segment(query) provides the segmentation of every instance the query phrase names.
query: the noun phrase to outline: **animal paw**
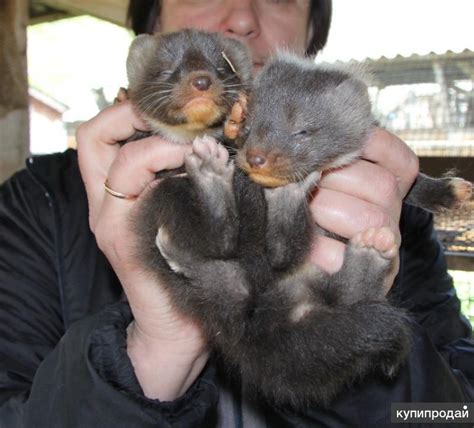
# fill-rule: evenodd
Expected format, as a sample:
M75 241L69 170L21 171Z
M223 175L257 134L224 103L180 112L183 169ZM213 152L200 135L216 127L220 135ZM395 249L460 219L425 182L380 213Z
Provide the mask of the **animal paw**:
M193 152L185 158L186 172L192 177L201 181L204 180L208 181L217 178L222 178L226 181L231 181L233 175L234 167L233 163L229 163L229 154L227 150L214 139L207 136L196 138L193 142Z
M472 187L473 187L472 183L465 180L457 177L453 177L450 181L451 186L453 191L454 199L453 204L453 208L458 208L465 202L471 199L472 195Z
M241 93L238 100L232 107L229 117L226 121L224 127L224 134L227 138L231 140L235 140L238 136L241 128L245 120L247 109L247 97L242 93Z
M128 92L126 88L120 87L116 97L115 98L113 102L114 105L117 104L127 101L129 99Z
M387 227L382 227L380 228L370 228L358 233L353 237L351 238L350 243L353 247L358 248L373 249L377 251L384 259L391 260L397 256L399 247L396 237L392 230Z

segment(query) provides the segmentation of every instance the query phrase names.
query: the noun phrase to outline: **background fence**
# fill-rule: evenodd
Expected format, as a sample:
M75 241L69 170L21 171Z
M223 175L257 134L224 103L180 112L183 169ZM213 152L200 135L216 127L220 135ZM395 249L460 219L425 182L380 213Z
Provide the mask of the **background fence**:
M382 126L392 131L406 141L419 156L421 169L428 174L438 175L447 169L455 168L458 174L474 182L474 51L468 50L459 53L447 52L442 54L414 55L407 57L398 56L392 59L382 58L364 61L373 75L373 84L370 91L376 115ZM474 200L461 209L453 213L435 216L435 227L446 251L450 268L459 296L462 300L463 311L474 325Z

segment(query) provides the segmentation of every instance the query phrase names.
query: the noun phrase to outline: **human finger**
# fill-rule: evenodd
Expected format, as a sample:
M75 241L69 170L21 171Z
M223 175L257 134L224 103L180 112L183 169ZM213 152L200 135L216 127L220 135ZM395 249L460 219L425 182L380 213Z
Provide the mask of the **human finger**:
M157 172L181 167L184 163L184 156L192 152L192 146L189 144L184 145L170 142L157 137L149 137L144 139L129 143L120 148L107 174L102 178L107 179L110 186L119 188L124 194L135 195L139 195L151 181L155 179Z
M136 112L129 101L125 101L105 108L97 115L88 121L82 124L79 129L87 134L90 140L96 143L116 144L119 141L123 141L132 136L136 130L145 131L149 130L148 126Z
M378 205L390 212L394 220L398 220L402 198L396 177L388 170L376 164L364 160L360 160L346 167L330 171L324 174L318 185L321 188L340 192L360 199L373 204Z
M385 226L389 227L399 235L398 223L397 219L392 218L391 212L376 204L368 202L351 195L329 189L320 188L315 194L309 204L311 213L316 223L322 228L342 237L350 239L357 232L371 228L376 228Z
M316 236L313 240L308 256L307 261L316 265L326 272L331 273L337 272L341 268L344 256L344 253L346 246L345 244L332 238L324 236Z
M310 252L307 257L307 261L316 265L324 271L331 274L339 271L342 266L347 245L341 242L326 236L317 236L313 240ZM399 256L397 255L394 259L384 279L383 285L385 294L390 290L392 286L399 269Z
M111 166L107 176L103 180L107 179L107 189L105 189L103 181L99 184L102 190L102 199L96 217L91 219L91 228L101 249L119 270L136 265L136 261L129 251L124 247L132 248L135 236L130 230L130 217L134 208L144 191L152 182L156 182L155 177L156 172L165 169L173 169L183 165L185 155L191 151L191 146L170 143L162 140L157 142L155 138L149 138L136 141L123 146ZM112 191L127 197L126 199L117 197Z
M419 161L415 154L403 141L393 134L381 128L375 128L368 139L363 149L362 158L375 163L380 166L387 169L396 177L402 196L405 196L413 184L419 171Z
M119 141L123 141L133 135L136 129L142 129L146 126L136 114L131 107L130 103L125 102L105 109L92 119L82 124L78 129L76 135L79 164L82 178L86 188L89 204L90 211L93 215L98 204L102 200L103 194L102 195L103 188L98 184L104 181L104 177L107 176L109 169L120 149Z

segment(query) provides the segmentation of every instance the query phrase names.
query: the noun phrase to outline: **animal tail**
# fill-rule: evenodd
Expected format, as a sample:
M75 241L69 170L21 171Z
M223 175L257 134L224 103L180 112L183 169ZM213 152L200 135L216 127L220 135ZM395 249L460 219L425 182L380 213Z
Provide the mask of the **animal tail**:
M405 200L408 203L432 212L439 212L459 208L465 202L469 201L472 196L472 183L448 173L444 177L438 178L434 178L424 174L420 173Z

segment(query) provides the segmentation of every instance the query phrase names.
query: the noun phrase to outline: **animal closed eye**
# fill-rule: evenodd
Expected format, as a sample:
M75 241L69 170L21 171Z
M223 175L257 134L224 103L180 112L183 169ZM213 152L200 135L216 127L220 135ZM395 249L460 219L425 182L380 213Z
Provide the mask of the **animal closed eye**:
M321 128L320 127L316 127L314 128L306 129L295 132L292 135L295 137L304 137L310 134L313 135L317 133Z

